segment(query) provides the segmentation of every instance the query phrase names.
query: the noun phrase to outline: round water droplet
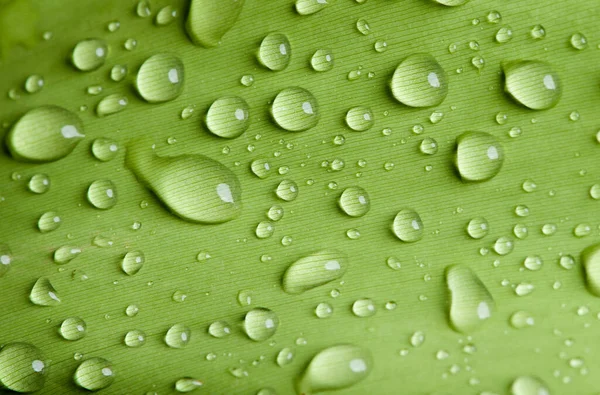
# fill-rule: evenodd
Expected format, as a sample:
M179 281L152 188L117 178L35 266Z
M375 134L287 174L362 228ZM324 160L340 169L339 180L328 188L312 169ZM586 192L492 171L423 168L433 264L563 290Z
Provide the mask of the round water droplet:
M533 180L529 179L528 179L523 182L522 187L523 190L528 193L535 192L533 191L537 190L537 185Z
M296 0L295 7L298 14L303 15L310 15L320 11L328 6L336 0Z
M323 302L317 305L315 309L315 315L319 318L328 318L332 316L333 314L333 308L330 304Z
M4 276L8 271L12 262L13 259L12 252L8 246L9 245L3 244L5 243L0 243L0 277Z
M505 43L511 40L513 36L512 28L508 26L504 26L498 30L495 36L495 40L499 43Z
M446 269L446 281L450 294L450 308L449 317L451 326L456 330L463 333L469 333L478 329L484 321L490 318L495 309L495 303L490 293L486 287L473 271L466 266L462 265L452 265Z
M511 95L516 101L526 107L536 110L542 110L550 108L557 104L560 98L562 90L561 84L557 74L551 68L547 63L539 61L518 61L506 63L502 65L505 78L505 91Z
M115 206L117 202L117 195L116 186L109 180L97 180L92 183L89 187L87 191L87 198L90 204L99 209L109 209Z
M468 235L474 239L480 239L484 237L488 234L489 230L489 226L488 222L485 218L481 217L476 217L469 221L467 225L467 231Z
M263 158L259 158L252 161L251 166L251 171L258 177L262 179L266 178L272 174L272 167L269 160Z
M157 12L154 23L158 26L164 26L168 25L174 21L178 15L178 11L172 5L168 5L162 8Z
M533 39L538 40L542 39L546 37L546 32L545 28L542 25L538 24L534 26L533 26L530 31L530 35Z
M48 175L41 173L39 173L32 176L28 183L28 189L32 192L38 194L42 194L48 191L51 185L50 179Z
M421 219L418 213L411 209L404 209L399 211L394 220L393 223L392 229L397 238L405 242L415 242L419 240L423 237L424 227Z
M55 230L59 228L62 222L61 216L57 212L52 211L42 214L38 221L37 225L40 232L45 233Z
M125 312L128 317L132 317L136 316L139 312L139 309L137 305L130 305L126 308Z
M578 50L583 50L587 48L588 47L588 43L587 38L582 34L580 33L576 33L571 36L570 41L572 47Z
M280 71L286 68L290 62L291 56L291 45L286 35L279 33L269 33L262 41L259 48L258 59L262 65L273 71Z
M193 0L189 6L188 17L186 23L186 29L189 37L195 45L200 45L206 47L214 47L219 45L224 35L232 28L243 8L244 4L244 0L226 0L215 2L212 0Z
M179 96L183 89L184 83L184 66L182 62L179 58L169 54L157 54L146 59L140 68L136 78L136 87L138 92L142 98L151 103L157 103L172 100Z
M279 325L279 320L276 314L271 310L264 308L257 308L249 311L244 318L244 328L247 335L251 340L258 341L263 341L274 335Z
M278 93L273 102L271 109L271 113L274 120L281 128L288 131L297 132L306 130L316 126L320 118L319 107L315 97L308 91L299 87L291 87L283 90Z
M206 125L210 132L220 137L227 138L236 138L245 132L248 128L250 124L249 115L249 107L245 100L239 97L233 96L225 96L213 102L208 111L205 119Z
M106 25L106 29L110 32L116 32L120 27L120 22L118 21L111 21Z
M71 61L76 68L82 71L92 71L102 66L105 62L108 52L108 47L105 41L101 39L86 39L77 43L72 52L71 57Z
M491 10L487 15L486 18L489 23L497 23L501 22L502 18L501 13L495 10Z
M242 290L238 292L237 297L238 304L243 307L252 305L253 294L251 291L247 290Z
M506 255L513 251L514 245L514 243L512 239L508 237L504 236L502 236L496 240L494 245L493 247L495 252L499 255Z
M131 251L126 253L122 261L121 266L123 272L129 275L133 275L137 273L143 266L145 262L145 257L142 251Z
M118 82L122 81L127 75L128 71L128 69L126 65L116 65L111 68L110 75L110 77L113 81Z
M513 228L513 234L518 238L522 240L523 239L527 238L528 234L528 229L526 225L522 224L516 224Z
M255 233L258 238L263 239L271 237L274 232L274 226L271 222L267 221L261 221L257 226L255 232Z
M573 233L575 236L580 238L583 237L590 235L592 231L592 229L590 225L585 223L580 223L582 224L578 224L573 230Z
M500 170L502 166L504 158L504 154L502 146L498 140L490 134L482 132L466 132L457 137L456 142L455 164L459 172L462 179L468 181L485 181L494 177Z
M550 395L550 392L545 384L540 379L530 376L520 376L514 380L511 386L510 390L512 395Z
M62 246L55 250L53 256L54 262L58 264L65 264L76 258L82 251L81 248L72 246Z
M189 377L185 377L176 381L175 385L175 389L179 392L184 393L190 392L194 390L203 386L203 382L200 380Z
M575 260L573 256L569 255L564 255L559 258L559 263L561 267L568 270L572 269L575 265Z
M61 301L58 295L56 290L47 278L41 277L36 281L31 290L29 297L31 302L36 305L41 306L54 306L59 305Z
M136 40L132 38L128 38L124 43L123 45L126 50L131 51L137 48L137 40Z
M368 317L373 316L376 312L376 307L374 303L371 299L358 299L353 303L352 307L352 311L355 316L360 317Z
M523 263L524 267L532 271L536 271L541 269L543 265L543 261L542 258L536 255L532 255L527 257L526 257Z
M435 106L441 104L447 95L448 89L448 84L446 74L444 70L440 65L435 58L427 54L413 54L402 61L396 69L391 80L391 87L394 97L400 102L408 106L415 107L426 107Z
M107 138L97 138L92 142L91 150L95 158L101 161L106 162L112 160L117 154L119 150L119 145L115 140Z
M231 328L229 324L225 321L216 321L211 324L210 325L208 329L208 333L212 336L216 338L222 338L227 336L231 334Z
M288 180L282 180L278 185L275 192L280 199L288 202L293 201L297 198L299 191L298 185L294 181Z
M284 208L278 205L274 205L269 208L269 209L267 213L268 218L272 220L273 221L278 221L282 218L284 214Z
M393 270L397 270L401 269L401 262L395 257L388 257L386 261L387 266Z
M110 386L113 382L115 377L111 362L102 358L95 357L88 359L80 364L77 368L74 375L74 381L78 386L91 391L96 391Z
M105 97L97 104L96 109L96 114L100 117L102 117L114 114L124 110L128 104L128 100L126 96L119 94L112 94Z
M375 52L382 53L388 50L388 45L386 41L382 40L377 40L374 45Z
M346 115L345 119L346 123L352 130L361 132L369 130L373 126L374 122L374 116L371 110L367 107L354 107L349 110Z
M295 354L295 350L291 348L285 348L281 349L277 356L276 360L277 364L281 367L283 367L293 362L293 361Z
M188 106L183 109L182 110L180 114L181 119L184 120L188 119L193 115L195 110L194 107L195 106Z
M175 324L169 328L165 336L164 340L167 345L172 348L183 348L189 343L191 335L191 330L183 324Z
M521 329L535 325L535 320L529 312L520 310L513 313L510 318L510 323L513 328L517 329Z
M428 137L421 141L419 148L422 153L428 155L433 155L437 153L438 149L438 145L435 139Z
M30 110L15 123L6 137L6 145L14 159L22 161L35 162L49 162L58 160L68 155L85 135L82 134L83 124L77 115L63 108L55 106L42 106Z
M47 363L45 358L41 351L33 345L28 343L15 343L4 344L0 351L0 385L5 389L17 392L32 392L40 390L44 387L47 371Z
M341 278L347 269L348 265L347 257L343 253L333 250L323 250L304 257L291 264L287 269L283 277L282 287L285 292L292 294L299 294L337 279Z
M84 320L78 317L71 317L64 320L59 328L59 332L62 337L67 340L73 341L78 340L84 337L86 333L86 324Z
M40 91L43 87L45 82L43 77L39 75L35 74L33 74L28 77L25 82L24 86L25 90L29 93L35 93Z
M359 18L356 23L356 27L359 32L364 35L368 35L371 33L371 29L369 23L363 18Z
M416 348L416 347L420 347L424 342L425 340L425 336L424 332L420 331L415 331L411 336L409 340L411 345Z
M299 393L310 394L325 391L337 390L349 387L363 380L369 375L373 368L373 360L370 351L364 348L349 344L336 345L325 349L314 356L305 370L299 385Z
M343 191L338 200L338 205L343 212L352 217L360 217L366 214L370 208L370 199L368 193L361 187L356 186L347 188Z
M528 207L524 205L517 205L515 208L515 214L520 217L525 217L529 216L530 212Z
M182 291L178 290L172 294L171 298L174 302L181 303L185 302L185 301L187 298L187 294Z
M132 330L127 332L124 338L124 342L126 346L134 348L140 347L144 345L146 341L146 336L144 332L140 330Z

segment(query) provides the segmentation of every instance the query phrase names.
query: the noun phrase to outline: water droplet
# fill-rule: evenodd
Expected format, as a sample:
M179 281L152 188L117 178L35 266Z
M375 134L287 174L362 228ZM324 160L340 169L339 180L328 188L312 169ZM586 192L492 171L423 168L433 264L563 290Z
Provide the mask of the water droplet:
M580 119L580 115L579 112L575 111L574 111L569 114L569 119L572 121L578 121Z
M527 238L528 234L528 228L523 224L516 224L513 228L513 234L518 238L522 240L523 239Z
M124 342L126 346L134 348L140 347L144 345L146 341L146 335L143 331L139 330L132 330L127 332L124 338Z
M420 151L424 154L429 155L433 155L437 153L438 149L438 145L436 140L432 138L428 137L422 140L419 146Z
M349 110L346 115L346 123L352 130L361 132L369 130L373 126L374 122L374 116L371 110L367 107L354 107Z
M97 104L96 109L96 114L101 117L114 114L120 112L126 108L128 104L128 100L126 96L119 94L112 94L105 97Z
M519 103L531 109L538 110L542 110L550 108L557 104L560 98L562 90L561 84L557 74L551 68L547 63L538 61L516 61L502 64L505 77L505 90Z
M495 40L499 43L505 43L511 40L513 36L512 28L508 26L504 26L498 30L495 36Z
M261 42L258 54L258 59L262 65L273 71L280 71L285 69L291 61L291 45L286 35L279 33L270 33Z
M267 387L261 389L255 394L258 395L277 395L277 393L274 389Z
M177 9L170 5L161 8L157 13L154 21L157 26L166 26L174 21L178 14Z
M94 96L99 94L102 93L103 89L103 87L99 85L91 85L86 88L87 95L88 94Z
M50 211L43 214L39 219L37 225L40 232L45 233L58 229L62 222L60 215L56 212Z
M130 305L126 308L125 312L128 317L132 317L136 316L139 312L139 309L137 305Z
M529 312L520 310L513 313L510 317L510 323L513 328L518 329L522 329L528 327L534 326L535 322L534 318Z
M137 48L138 43L136 42L138 41L132 38L127 38L123 45L126 50L131 51Z
M188 35L194 44L206 47L214 47L219 45L224 35L232 28L241 12L244 5L244 0L228 0L217 2L210 0L193 0L190 5L188 16L186 23L186 28Z
M439 110L434 110L430 115L429 119L432 124L436 124L440 122L443 118L444 117L444 113L443 112Z
M253 75L243 75L240 80L240 82L243 86L248 87L252 86L254 82L254 78Z
M220 137L227 138L236 138L245 132L248 128L250 124L249 115L249 107L245 100L239 97L233 96L227 96L218 99L212 103L206 115L205 121L206 125L210 132Z
M185 377L176 381L175 385L175 389L179 392L185 393L190 392L194 390L203 386L203 382L200 380L193 378L189 377Z
M570 41L572 47L578 50L583 50L587 48L588 46L588 42L586 37L581 33L576 33L571 36Z
M51 183L50 179L48 175L41 173L39 173L32 176L29 181L27 186L30 191L37 194L42 194L48 191L50 187Z
M76 68L82 71L92 71L102 66L105 62L108 52L108 47L105 41L101 39L86 39L77 43L72 52L71 61Z
M118 82L122 81L127 75L128 71L128 69L126 65L114 65L111 69L110 73L110 77L113 81Z
M545 28L542 25L538 24L534 26L533 26L530 31L530 35L533 39L538 40L542 39L546 37L546 32Z
M315 315L319 318L328 318L332 316L333 314L333 308L330 304L323 302L317 305L315 309Z
M490 293L486 287L473 271L466 266L462 265L452 265L446 269L446 280L450 295L450 308L449 317L451 326L457 331L465 333L469 333L478 329L484 321L490 318L495 309L495 303Z
M47 371L46 367L47 363L45 358L41 351L33 345L28 343L16 343L11 343L5 344L0 351L0 383L4 389L6 389L17 392L32 392L40 390L44 387Z
M204 262L211 258L212 256L206 251L202 251L197 254L196 259L199 262Z
M357 20L356 25L357 30L363 35L368 35L371 33L371 29L368 23L364 18L361 18Z
M132 251L127 253L126 253L122 261L121 266L123 272L129 275L133 275L137 273L143 266L145 262L145 257L142 251Z
M54 262L58 264L65 264L76 258L82 251L81 248L76 247L72 246L62 246L55 250L53 257Z
M295 350L291 348L283 348L278 354L276 360L277 364L281 367L283 367L289 364L294 361L293 360L295 355Z
M3 244L5 243L0 243L0 277L4 276L8 271L13 258L12 256L12 252L8 246L9 245Z
M423 344L425 340L425 336L424 332L420 331L416 331L411 335L410 339L410 343L414 348L419 347Z
M74 375L74 380L77 385L87 390L94 391L109 387L113 382L115 377L111 362L102 358L94 357L82 362L77 368Z
M395 257L388 257L386 261L387 266L393 270L397 270L401 269L401 262Z
M525 217L529 216L530 212L528 207L524 205L517 205L515 208L515 214L520 217Z
M456 142L456 148L455 163L462 179L468 181L485 181L494 177L500 170L502 166L504 158L504 154L502 146L498 140L490 134L482 132L466 132L457 137Z
M117 202L117 195L116 186L109 180L97 180L92 183L89 187L87 191L87 198L90 204L99 209L109 209L115 206Z
M285 292L293 294L298 294L342 277L346 270L348 265L347 257L342 253L332 250L324 250L312 254L302 258L291 264L284 274L282 286Z
M293 181L289 180L282 180L278 185L275 192L280 199L288 202L293 201L297 198L299 191L297 184Z
M497 23L501 22L502 18L501 13L495 10L492 10L491 12L490 10L486 17L488 23Z
M395 235L401 240L405 242L415 242L419 240L423 237L424 227L421 219L418 213L411 209L404 209L399 211L394 220L392 228Z
M448 89L447 77L445 72L435 58L427 54L413 54L402 61L398 66L395 71L391 81L391 87L394 97L403 104L413 107L426 107L435 106L441 104L447 95Z
M592 229L590 225L585 223L580 223L582 224L579 224L574 228L573 233L576 237L584 237L590 235L592 231Z
M371 299L358 299L353 303L352 307L352 311L355 316L360 317L368 317L373 316L376 312L376 307Z
M474 239L480 239L484 237L488 234L489 230L489 226L488 222L485 218L481 217L476 217L469 221L467 225L467 231L468 235Z
M273 102L271 109L271 113L275 122L284 130L295 132L303 131L311 128L317 125L320 117L319 106L314 96L308 91L299 87L291 87L283 90L278 93Z
M253 293L250 291L246 290L242 290L238 292L237 297L238 304L243 307L252 305Z
M441 4L447 6L459 6L467 3L470 0L434 0L439 4ZM477 23L473 23L476 24L480 23L479 22L477 19Z
M36 305L41 306L54 306L59 305L61 301L55 289L47 278L41 277L36 281L31 290L29 297L31 302Z
M370 210L370 199L368 193L363 188L356 186L352 187L346 188L340 196L338 201L338 205L343 212L352 217L359 217L364 215Z
M183 348L189 343L191 335L191 330L183 324L175 324L169 328L164 338L165 343L172 348Z
M508 237L504 236L498 238L495 242L493 247L495 252L499 255L503 256L509 254L514 248L514 243L512 239Z
M279 325L279 320L276 314L271 310L264 308L257 308L249 311L244 318L244 328L247 335L251 340L258 341L263 341L274 335Z
M59 332L62 337L67 340L72 341L78 340L84 337L86 333L86 324L84 320L78 317L71 317L64 320L59 328Z
M596 296L600 296L600 244L595 244L584 249L581 253L581 262L584 267L587 286L589 291Z
M364 348L349 344L336 345L325 349L314 356L305 371L299 385L299 393L310 394L325 391L336 390L349 387L365 379L370 373L373 368L373 360L370 351Z
M535 289L534 285L530 283L522 282L524 283L519 283L515 288L515 294L518 296L525 296L531 294Z
M471 63L473 66L474 67L480 71L482 70L485 65L485 60L482 56L476 55L478 56L474 56L471 60Z
M377 40L374 45L375 52L382 53L388 50L388 45L386 41L384 40Z
M298 14L303 15L310 15L320 11L325 8L331 3L336 0L296 0L295 7Z
M261 221L257 226L255 232L256 236L261 239L263 239L271 237L274 231L274 227L272 223L268 221Z
M136 15L142 18L145 18L151 15L151 8L149 0L139 0L136 6Z
M157 156L151 148L141 141L131 143L128 148L126 158L126 165L134 172L138 179L158 197L171 212L184 219L195 222L208 223L220 223L229 221L237 217L241 211L241 187L237 176L230 170L220 163L203 155Z
M521 376L514 380L511 386L511 395L550 395L550 392L544 383L539 379L534 377L528 376Z
M95 158L101 161L106 162L112 160L118 153L119 149L119 145L115 140L108 138L98 138L93 141L91 148L93 154Z
M44 79L41 75L33 74L28 77L25 82L24 86L25 90L29 93L34 93L38 92L43 88L44 84Z
M523 263L524 267L532 271L536 271L541 269L543 265L543 261L542 258L536 255L532 255L526 257Z
M575 260L573 256L569 255L564 255L560 257L558 261L560 266L565 269L569 270L573 268L575 265Z
M55 161L64 157L71 153L75 147L84 136L81 132L83 131L83 124L77 115L63 108L55 106L42 106L33 109L24 114L13 126L6 137L6 144L13 158L20 161L37 162L48 162Z
M523 182L522 187L523 190L528 193L535 192L533 191L537 190L537 185L533 180L529 179L528 179Z
M172 100L179 96L183 89L184 83L184 66L182 62L178 57L168 54L157 54L146 59L140 68L136 78L136 87L138 92L142 98L151 103L157 103Z
M284 208L278 205L274 205L269 208L269 209L267 213L268 218L272 220L273 221L278 221L282 218L284 214Z
M211 323L208 329L208 333L212 336L216 338L222 338L227 336L230 335L231 331L230 325L225 321L216 321L212 323Z

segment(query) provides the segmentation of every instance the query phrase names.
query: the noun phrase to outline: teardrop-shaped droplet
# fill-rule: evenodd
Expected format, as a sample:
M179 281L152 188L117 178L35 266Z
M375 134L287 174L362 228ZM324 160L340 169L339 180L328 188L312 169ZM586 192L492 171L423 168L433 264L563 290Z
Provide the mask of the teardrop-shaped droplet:
M437 3L442 5L449 6L459 6L464 4L468 2L470 0L435 0Z
M59 331L60 335L65 339L71 341L79 340L85 336L87 326L84 320L78 317L71 317L64 320L61 324Z
M133 275L140 271L143 266L145 262L145 255L140 251L131 251L126 253L122 261L121 266L123 272L129 275Z
M401 240L405 242L415 242L421 239L424 233L424 227L421 219L418 213L411 209L404 209L399 211L393 222L392 228L395 235Z
M231 328L229 324L225 321L216 321L209 325L208 331L210 335L216 338L222 338L227 336L231 334Z
M493 135L482 132L465 132L456 138L456 144L455 164L462 179L468 181L485 181L494 177L500 170L502 166L504 158L504 153L503 148L499 141Z
M276 360L277 364L281 367L283 367L293 362L293 361L295 354L295 350L291 348L286 347L281 350L280 351L277 355Z
M550 395L550 392L547 387L546 384L539 379L535 377L529 376L520 376L514 380L511 386L510 390L512 395Z
M62 222L61 216L56 212L50 211L41 215L39 219L37 224L39 229L41 233L46 233L55 230L59 228Z
M315 52L311 58L311 65L314 70L320 72L328 71L332 69L334 65L334 59L333 52L328 49L320 49Z
M355 316L360 317L368 317L373 316L376 312L376 307L374 303L371 299L358 299L353 303L352 307L352 311Z
M166 207L176 215L186 220L203 223L220 223L230 221L239 215L242 207L240 183L236 175L221 163L202 155L192 154L185 155L160 157L156 155L151 147L140 141L132 143L127 149L126 164L146 187L153 191Z
M221 0L218 2L211 0L192 0L190 6L186 23L186 28L188 35L194 44L206 47L213 47L219 45L223 36L232 28L242 10L245 0Z
M269 33L262 41L259 48L258 59L262 65L273 71L280 71L285 69L289 65L291 58L291 45L286 35L281 33Z
M146 335L143 331L139 330L132 330L127 332L124 338L124 342L126 346L134 348L137 348L143 346L146 342Z
M285 292L292 294L298 294L327 283L334 280L341 278L347 269L348 265L348 260L346 255L341 252L333 250L323 250L309 255L299 259L288 267L283 277L282 287Z
M29 76L26 80L24 85L25 89L28 93L34 93L38 92L43 88L44 84L44 79L42 76L35 74Z
M336 0L296 0L295 7L298 14L303 15L309 15L313 14L322 10L328 6Z
M361 132L369 130L374 124L374 116L371 110L367 107L358 106L360 107L355 107L349 110L346 115L346 123L352 130Z
M208 110L205 120L206 125L210 132L220 137L227 138L236 138L245 132L248 128L250 124L249 113L249 107L245 100L239 97L233 96L228 96L215 100Z
M343 212L352 217L359 217L364 215L370 210L370 199L368 193L361 187L356 186L354 187L350 187L345 189L340 196L338 203Z
M151 103L158 103L173 100L181 94L184 84L184 66L182 62L178 57L168 54L157 54L146 59L140 68L136 78L136 88L142 98Z
M251 169L253 173L258 177L262 179L267 178L272 172L272 167L268 159L260 158L253 160L251 164Z
M203 382L200 380L193 378L189 377L185 377L176 381L175 386L176 391L183 393L191 392L192 391L203 386Z
M278 126L285 130L295 132L303 131L312 128L318 124L320 116L319 107L315 97L308 91L299 87L291 87L283 90L278 93L273 102L271 109L271 113Z
M581 253L581 262L584 268L586 281L588 290L594 295L600 297L600 244L595 244L584 249Z
M299 385L299 393L306 394L311 394L324 391L338 390L349 387L365 379L370 373L373 368L373 360L369 350L354 345L346 344L329 347L323 350L314 356L305 371Z
M463 333L470 333L478 329L484 321L490 318L495 308L495 303L490 293L486 287L471 269L463 265L452 265L446 269L446 281L448 289L450 293L450 306L449 317L451 326L456 330Z
M119 94L112 94L105 97L97 104L96 109L96 114L101 117L114 114L124 110L128 104L128 100L126 96Z
M28 189L32 192L38 194L42 194L48 191L51 185L50 179L48 175L41 173L39 173L32 176L28 183Z
M86 39L77 43L73 50L71 57L71 61L76 68L82 71L91 71L100 67L104 64L108 54L108 47L105 41L101 39Z
M55 289L48 279L43 276L36 281L31 290L29 297L31 302L36 305L41 306L55 306L61 303L61 301Z
M127 75L128 71L128 69L126 65L114 65L111 69L110 73L110 77L113 81L118 82L122 81Z
M6 344L0 349L0 385L2 388L21 393L38 391L44 387L47 371L47 363L45 358L41 351L32 344L15 342Z
M62 246L55 250L53 257L55 263L60 264L65 264L76 258L82 251L81 248L73 246L65 245L67 246Z
M257 308L249 311L244 318L244 330L249 338L255 341L263 341L274 335L279 325L279 320L275 312L265 308Z
M12 262L13 258L12 252L8 245L3 243L0 243L0 277L4 276L8 271Z
M70 154L83 137L83 124L77 115L61 107L49 105L35 108L29 111L16 122L6 137L6 144L13 158L20 161L39 162L48 162L55 161Z
M282 180L278 185L276 189L276 194L280 199L288 202L293 201L297 198L299 192L298 185L294 181L290 180Z
M538 61L517 61L502 64L505 80L505 91L509 94L519 103L528 108L535 110L541 110L548 109L556 105L561 97L562 87L559 77L552 69L550 65L544 62Z
M168 330L165 336L164 340L167 345L172 348L183 348L189 343L191 335L191 330L183 324L175 324Z
M97 180L92 183L88 188L87 193L87 198L90 204L99 209L109 209L115 206L117 202L117 194L116 187L112 181L108 180Z
M142 18L145 18L151 15L151 6L149 0L140 0L137 2L136 9L136 15Z
M75 384L85 389L92 391L96 391L108 387L113 383L115 376L111 362L103 358L96 357L85 360L78 366L73 376Z
M470 237L474 239L480 239L484 237L488 234L489 230L489 226L488 222L485 218L481 217L476 217L469 221L467 225L467 232Z
M415 107L426 107L435 106L441 104L447 95L448 89L448 83L446 73L434 57L428 54L413 54L406 58L399 64L394 73L391 82L391 89L394 97L400 102L408 106Z
M154 22L156 26L165 26L170 24L177 18L178 14L178 10L171 5L167 5L158 10Z
M118 153L119 149L119 145L115 140L108 138L96 138L92 144L91 149L93 154L95 158L103 162L111 161Z

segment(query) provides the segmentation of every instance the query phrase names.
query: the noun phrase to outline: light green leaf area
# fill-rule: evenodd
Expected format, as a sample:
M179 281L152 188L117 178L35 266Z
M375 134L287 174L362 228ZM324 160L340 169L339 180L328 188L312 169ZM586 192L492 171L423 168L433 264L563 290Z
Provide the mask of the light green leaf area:
M209 394L253 394L269 386L280 394L295 394L310 360L325 349L343 344L344 355L371 355L349 365L362 375L347 377L344 357L337 355L329 372L326 351L311 366L315 388L346 386L335 394L507 394L517 376L531 376L542 381L523 379L515 389L546 386L552 394L589 394L600 389L598 341L600 300L588 290L580 252L600 239L600 194L600 177L598 132L600 128L600 9L596 0L536 1L474 0L452 8L427 0L338 0L311 15L298 15L292 0L246 0L237 20L214 47L194 46L185 30L189 1L152 0L150 17L136 15L136 1L34 1L28 7L1 2L0 38L0 136L4 142L13 124L27 111L44 105L62 106L81 117L85 137L65 158L44 164L16 161L5 147L0 157L0 243L12 252L9 270L0 271L0 344L23 342L34 344L45 355L47 379L39 394L85 393L73 379L78 366L78 384L92 388L107 384L101 394L172 394L178 386ZM201 155L221 163L239 178L241 193L240 214L220 224L188 222L173 213L125 166L126 146L135 139L155 148L156 156ZM416 53L431 55L446 73L447 95L434 107L409 107L397 101L389 86L401 61ZM174 100L151 104L138 95L134 81L144 60L162 52L178 57L184 65L183 90ZM324 249L346 253L348 266L343 276L323 285L309 273L301 281L315 282L302 293L285 293L281 283L288 265ZM503 62L544 61L560 80L561 97L539 97L518 85L520 103L504 91ZM215 99L237 96L248 102L248 127L238 138L224 139L210 132L203 117ZM300 124L295 133L279 127L270 108L279 91L299 86L314 96L310 115L294 119L281 107L282 120ZM80 40L101 37L109 44L105 64L85 73L71 65L71 51ZM466 132L486 132L503 148L464 160L466 169L456 170L456 137ZM268 33L282 33L289 39L288 66L273 72L257 59L259 46ZM279 324L272 338L253 342L244 331L244 315L255 307L274 311ZM355 186L365 189L370 207L364 215L350 217L338 205L343 190ZM458 333L448 320L451 300L444 269L455 264L471 270L451 283L458 313L469 333ZM85 320L85 335L78 340L65 340L58 328L70 316ZM345 114L354 107L368 107L374 120L355 130L350 128ZM192 185L162 173L160 183L144 172L145 183L161 191L180 185L188 194ZM128 99L117 112L97 117L97 103L107 95ZM97 207L89 202L88 187L99 179L112 192ZM172 23L157 26L153 18L167 4L178 12ZM31 94L25 90L25 80L34 73L43 77L44 87ZM413 210L421 221L406 220L394 231L394 219L401 210ZM469 220L484 217L490 230L466 233ZM250 168L254 159L266 159L272 171L256 176ZM127 76L118 82L110 78L113 65L127 65ZM359 299L367 299L369 312L356 317L351 306ZM29 299L38 278L46 278L54 289L49 296L46 280L39 281L34 298L49 305L40 307ZM166 332L176 324L177 339L178 349L165 344ZM334 313L317 319L315 307L328 302ZM414 90L423 103L440 101L425 90ZM483 181L462 181L460 173L473 170ZM489 299L484 305L469 299L469 289ZM54 252L65 245L68 258L54 262ZM219 338L208 334L209 324L220 322ZM295 183L285 182L284 201L274 192L284 179ZM135 270L124 273L123 258L128 255ZM94 382L98 366L111 374ZM56 212L45 217L41 233L37 221L45 212ZM101 152L96 160L91 149L94 139ZM432 63L421 63L422 70L440 70ZM169 190L169 202L179 203L176 191ZM500 171L491 161L503 154ZM470 285L461 291L460 278L467 278ZM310 380L304 379L302 389L310 392ZM107 26L115 20L121 24L115 31ZM186 177L180 167L173 177ZM333 68L324 56L333 54Z

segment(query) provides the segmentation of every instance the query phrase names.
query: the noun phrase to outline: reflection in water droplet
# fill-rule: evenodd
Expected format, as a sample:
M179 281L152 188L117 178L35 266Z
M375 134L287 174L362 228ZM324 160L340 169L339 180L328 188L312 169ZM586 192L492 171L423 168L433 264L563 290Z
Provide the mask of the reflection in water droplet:
M529 255L531 256L527 256L523 262L524 267L532 271L536 271L541 269L543 265L543 261L542 258L536 255Z
M535 289L534 285L530 283L523 282L516 285L515 290L514 290L516 295L519 296L525 296L531 294Z
M534 26L533 26L530 31L530 35L533 39L538 40L542 39L546 37L546 32L545 28L542 25L538 24Z
M274 120L278 126L285 130L295 132L303 131L315 127L319 121L320 115L318 103L313 95L308 91L299 87L290 87L279 92L273 101L271 109L271 113Z
M276 314L271 310L264 308L257 308L249 311L244 318L244 328L247 335L251 340L258 341L263 341L274 335L279 325L279 320Z
M573 233L575 236L580 238L583 237L590 235L592 231L592 229L590 225L585 223L580 223L582 224L578 224L573 230Z
M258 177L262 179L266 178L272 174L272 168L270 163L268 159L259 158L252 161L251 165L251 169L253 173Z
M360 217L366 214L370 208L370 199L368 193L361 187L356 186L347 188L343 191L338 200L338 205L343 212L352 217Z
M505 91L511 95L516 101L524 106L534 110L542 110L551 108L558 103L562 92L562 87L558 76L547 63L539 61L519 61L506 63L502 65L505 79Z
M550 392L544 383L540 379L530 376L520 376L514 380L511 386L510 390L512 395L550 395Z
M41 306L54 306L59 305L61 301L55 289L47 278L41 277L36 281L31 290L29 297L31 302L36 305Z
M263 40L260 45L258 55L258 59L262 65L273 71L280 71L286 68L290 62L291 56L291 45L286 35L279 33L269 33Z
M227 138L236 138L245 132L248 128L250 124L249 115L249 107L245 100L239 97L233 96L225 96L213 102L208 111L205 119L206 125L210 132L220 137Z
M468 181L485 181L494 177L501 169L504 159L504 154L502 146L498 140L490 134L482 132L466 132L457 137L456 142L455 164L459 172L462 179Z
M137 273L143 266L145 262L145 257L142 251L131 251L124 255L121 265L123 272L129 275L133 275Z
M114 373L111 362L102 358L94 357L82 362L77 368L74 375L74 382L79 386L90 391L94 391L109 387L114 382Z
M361 132L369 130L374 124L374 116L371 110L367 107L354 107L349 110L346 115L345 119L346 123L352 130Z
M168 54L157 54L146 59L140 68L136 78L136 87L138 92L142 98L151 103L157 103L172 100L179 96L183 90L184 82L184 66L182 62L178 57Z
M503 256L508 254L512 251L514 247L514 243L512 239L508 237L504 236L497 238L493 247L495 252L499 255Z
M4 344L0 351L0 383L4 389L17 392L33 392L42 389L44 386L47 373L47 363L45 358L41 351L33 345L28 343L14 343Z
M139 0L136 6L136 15L142 18L145 18L151 15L151 6L149 0Z
M157 26L166 26L174 21L178 14L177 9L170 5L161 8L157 13L154 21Z
M572 47L578 50L583 50L587 48L588 47L588 43L587 38L582 34L580 33L576 33L571 36L570 41Z
M59 332L62 337L67 340L73 341L78 340L84 337L86 333L86 324L84 320L78 317L71 317L64 320L59 328Z
M240 290L237 295L237 300L239 305L243 307L252 305L253 294L251 291L247 290Z
M419 347L423 344L425 340L425 336L424 332L420 331L415 331L411 336L409 340L410 340L410 344L414 347Z
M512 29L508 26L504 26L498 30L495 36L496 41L499 43L505 43L511 40L513 36L513 34Z
M419 240L423 237L424 227L421 219L418 213L411 209L404 209L399 211L394 220L393 223L392 229L397 238L405 242L415 242Z
M291 264L287 269L283 277L282 287L285 292L292 294L298 294L327 283L334 280L341 278L347 269L348 265L347 257L343 253L333 250L323 250L304 257Z
M255 233L258 238L263 239L271 237L274 232L274 227L272 223L268 221L261 221L257 226L255 230Z
M223 0L216 2L212 0L192 0L189 7L188 16L186 23L186 29L189 37L195 45L200 45L206 47L214 47L219 45L224 35L232 28L241 12L245 2L244 0Z
M87 198L90 204L99 209L109 209L115 206L117 202L117 195L116 186L109 180L97 180L92 183L89 187L87 191Z
M128 69L126 65L116 65L111 68L110 75L110 77L113 81L118 82L122 81L127 75L128 71Z
M191 330L182 324L176 324L170 327L165 336L164 340L167 345L172 348L183 348L189 343L191 335Z
M333 52L328 49L318 49L313 55L311 59L311 65L314 70L320 72L328 71L332 69L334 65L334 61Z
M101 117L114 114L120 112L126 108L128 104L128 100L126 96L119 94L112 94L105 97L97 104L96 109L96 114Z
M277 356L276 360L277 364L281 367L283 367L293 362L293 361L295 354L295 350L291 348L285 348L281 349Z
M359 18L356 23L356 27L359 32L364 35L368 35L371 33L371 29L368 23L364 18Z
M408 106L415 107L427 107L439 105L446 97L448 90L448 85L446 73L436 60L431 55L425 54L413 54L402 61L398 66L395 71L391 81L391 87L394 97L400 102Z
M438 149L438 145L435 139L428 137L422 140L419 146L420 151L424 154L429 155L433 155L437 153Z
M586 281L588 290L594 295L600 297L600 243L586 247L581 253L581 262L584 268Z
M82 71L89 71L94 70L102 66L105 62L108 52L108 47L105 41L101 39L86 39L77 43L73 50L71 57L71 61L76 68Z

